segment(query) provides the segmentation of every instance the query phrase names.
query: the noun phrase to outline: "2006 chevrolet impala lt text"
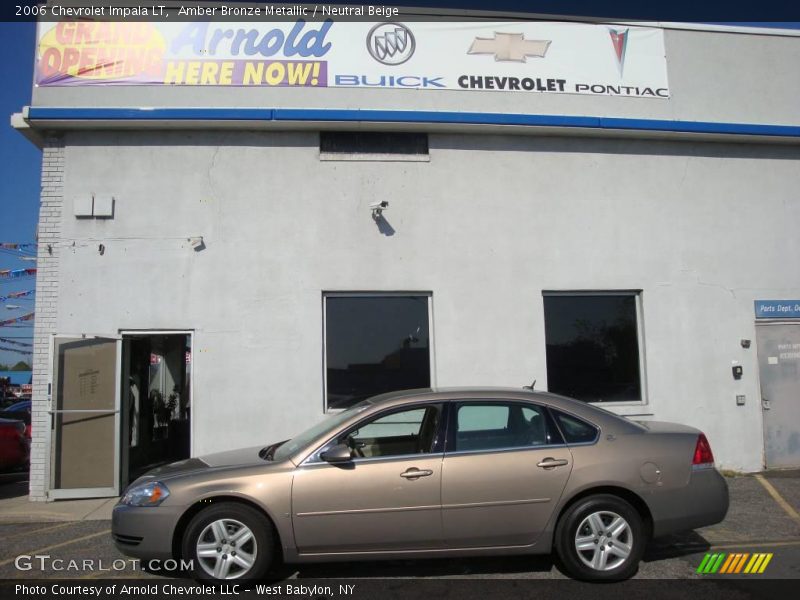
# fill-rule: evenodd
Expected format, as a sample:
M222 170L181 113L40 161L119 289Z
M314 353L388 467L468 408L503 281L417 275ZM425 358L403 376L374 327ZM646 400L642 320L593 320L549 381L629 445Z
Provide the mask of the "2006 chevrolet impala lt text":
M710 445L701 431L678 424L631 421L577 400L526 390L488 388L404 391L376 396L330 418L290 440L265 447L226 452L182 461L151 471L129 486L113 513L112 535L119 550L132 557L192 559L195 577L206 579L262 578L276 561L306 562L484 555L557 553L567 573L580 579L617 580L633 576L649 538L721 522L728 509L728 489L723 477L716 471Z

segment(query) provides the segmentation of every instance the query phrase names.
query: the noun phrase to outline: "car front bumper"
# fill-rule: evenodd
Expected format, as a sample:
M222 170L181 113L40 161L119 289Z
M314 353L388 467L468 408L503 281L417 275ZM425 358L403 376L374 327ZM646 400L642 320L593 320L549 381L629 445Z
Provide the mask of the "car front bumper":
M112 537L117 548L125 555L145 560L173 558L173 539L176 526L185 509L183 506L136 507L118 504L112 511Z

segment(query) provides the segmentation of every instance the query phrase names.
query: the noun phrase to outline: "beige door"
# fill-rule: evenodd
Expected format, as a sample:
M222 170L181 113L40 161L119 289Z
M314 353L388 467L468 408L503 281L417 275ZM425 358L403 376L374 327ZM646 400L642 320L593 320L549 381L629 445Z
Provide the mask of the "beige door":
M294 479L292 494L293 524L298 551L303 554L333 552L424 549L441 547L442 537L440 501L442 454L431 454L442 408L436 405L383 413L344 433L331 443L349 443L353 449L353 459L347 463L329 464L316 458L298 469Z
M55 336L53 342L53 378L51 386L51 441L50 498L66 498L116 496L119 492L119 378L120 339L110 337L73 337Z
M549 431L544 413L534 405L494 401L462 403L455 409L451 424L456 431L449 441L452 445L445 454L442 471L442 510L445 544L449 547L514 546L533 544L550 518L567 482L572 466L572 457L568 447L554 443L554 432Z

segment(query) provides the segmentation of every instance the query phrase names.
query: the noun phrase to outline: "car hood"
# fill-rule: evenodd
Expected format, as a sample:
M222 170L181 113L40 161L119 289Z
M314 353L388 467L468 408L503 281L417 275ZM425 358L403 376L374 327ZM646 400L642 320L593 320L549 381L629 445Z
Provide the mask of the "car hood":
M265 465L270 463L259 457L259 453L264 446L255 446L247 448L215 453L171 463L151 470L144 477L149 478L164 478L212 468L216 468L236 466L245 466L257 464Z

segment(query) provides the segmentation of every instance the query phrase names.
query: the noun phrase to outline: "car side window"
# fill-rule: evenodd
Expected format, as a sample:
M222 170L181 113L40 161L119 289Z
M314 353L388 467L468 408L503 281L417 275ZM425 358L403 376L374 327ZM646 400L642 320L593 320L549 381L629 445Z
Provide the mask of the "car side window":
M545 412L539 407L514 403L492 402L494 403L467 403L459 405L457 410L455 440L455 451L496 450L506 448L531 447L547 445L550 440Z
M431 452L439 424L440 408L436 406L420 407L383 414L372 420L360 424L340 437L337 442L348 444L353 451L354 458L386 457L427 453Z
M553 415L567 443L591 443L597 438L598 432L596 427L576 417L557 411L553 411Z

